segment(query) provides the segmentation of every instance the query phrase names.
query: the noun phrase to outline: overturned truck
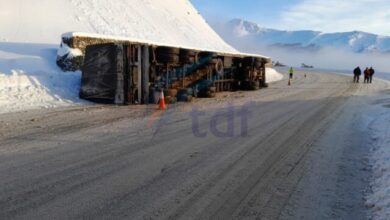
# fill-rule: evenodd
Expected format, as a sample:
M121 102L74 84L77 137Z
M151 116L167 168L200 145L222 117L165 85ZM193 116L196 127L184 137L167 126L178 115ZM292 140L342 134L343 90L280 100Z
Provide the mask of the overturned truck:
M173 103L177 101L191 101L192 97L214 97L216 92L242 90L256 90L267 86L266 81L265 66L271 62L269 58L257 55L238 53L227 53L197 49L186 48L148 43L126 41L128 42L117 42L92 44L85 47L85 54L82 69L82 76L80 94L81 98L100 103L129 104L146 104L158 102L160 90L164 92L167 103Z

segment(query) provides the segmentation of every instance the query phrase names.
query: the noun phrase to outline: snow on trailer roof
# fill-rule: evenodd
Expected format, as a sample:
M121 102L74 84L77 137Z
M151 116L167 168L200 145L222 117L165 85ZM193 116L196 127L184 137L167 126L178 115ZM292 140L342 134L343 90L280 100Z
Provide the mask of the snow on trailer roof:
M204 48L194 47L183 45L176 45L165 43L153 41L127 37L108 35L97 34L93 33L77 32L69 32L62 34L62 38L82 37L97 38L110 40L121 41L126 41L135 43L148 45L155 46L162 46L179 48L192 50L201 51L214 52L223 55L243 57L253 57L265 59L266 59L269 63L271 58L263 55L257 54L244 53L237 51L238 52L232 51L226 51Z

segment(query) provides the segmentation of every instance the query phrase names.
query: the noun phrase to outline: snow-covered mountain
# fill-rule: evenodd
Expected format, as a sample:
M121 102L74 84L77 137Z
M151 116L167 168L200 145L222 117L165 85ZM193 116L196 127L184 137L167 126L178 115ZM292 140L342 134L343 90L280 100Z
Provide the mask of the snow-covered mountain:
M359 31L336 33L326 33L315 31L306 30L298 31L287 31L264 28L255 23L239 19L234 19L222 25L214 25L214 27L223 38L237 48L246 50L244 43L249 42L267 46L300 50L315 50L326 47L331 47L343 49L357 53L369 53L373 52L382 53L390 53L390 37L376 35L374 34Z

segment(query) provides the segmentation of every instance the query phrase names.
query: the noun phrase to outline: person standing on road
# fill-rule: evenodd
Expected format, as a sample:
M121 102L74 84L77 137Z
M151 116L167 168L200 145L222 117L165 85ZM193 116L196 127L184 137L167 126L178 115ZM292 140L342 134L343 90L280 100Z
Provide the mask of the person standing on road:
M369 73L369 83L372 83L372 79L375 72L375 71L371 66L369 70L368 69Z
M294 71L292 67L290 67L289 72L289 78L292 79L293 77Z
M359 79L361 74L361 70L359 66L355 68L353 72L354 74L354 83L359 83Z
M367 66L366 69L364 71L364 83L369 83L369 80L370 72Z

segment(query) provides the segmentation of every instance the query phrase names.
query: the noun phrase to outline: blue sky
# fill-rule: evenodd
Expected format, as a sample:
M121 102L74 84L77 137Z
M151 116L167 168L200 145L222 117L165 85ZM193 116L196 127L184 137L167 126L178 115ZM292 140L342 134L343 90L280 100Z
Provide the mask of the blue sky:
M222 22L234 18L241 18L258 23L263 27L284 29L289 30L308 30L306 29L328 32L338 32L358 30L384 35L390 35L390 0L356 0L352 1L348 0L190 0L199 11L210 23L217 22Z

